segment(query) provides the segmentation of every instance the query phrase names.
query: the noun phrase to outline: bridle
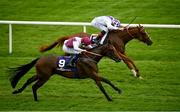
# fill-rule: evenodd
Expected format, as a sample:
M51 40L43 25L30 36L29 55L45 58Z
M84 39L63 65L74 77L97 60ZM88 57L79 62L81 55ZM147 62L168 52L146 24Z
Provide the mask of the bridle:
M128 34L133 38L135 37L130 33L128 29L130 28L125 28Z
M128 29L130 24L135 20L137 16L133 18L129 24L124 27L127 31L128 34L133 38L135 37L130 33Z
M132 33L129 32L129 28L127 27L125 27L126 30L129 35L133 38L135 37L133 36ZM143 30L145 29L143 27L139 32L140 34L142 30Z
M83 53L82 51L83 55L87 57L87 58L91 57L86 54L89 54L97 56L102 57L102 55L88 51L83 51Z

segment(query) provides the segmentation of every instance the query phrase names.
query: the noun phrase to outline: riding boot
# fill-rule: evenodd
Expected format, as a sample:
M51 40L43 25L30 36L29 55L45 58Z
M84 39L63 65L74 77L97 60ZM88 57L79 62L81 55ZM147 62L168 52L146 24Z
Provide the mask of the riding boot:
M75 67L75 61L78 57L78 54L75 54L71 56L71 59L70 59L68 64L66 65L69 67Z
M97 44L98 45L99 45L102 38L106 33L104 30L102 31L101 31L93 42Z
M109 34L108 32L107 34L103 35L106 37L102 37L101 41L98 43L103 44L107 43L108 38L107 40L107 38ZM103 38L105 38L102 43L101 42Z
M107 33L103 30L102 30L97 37L97 39L98 39L102 40L100 39Z

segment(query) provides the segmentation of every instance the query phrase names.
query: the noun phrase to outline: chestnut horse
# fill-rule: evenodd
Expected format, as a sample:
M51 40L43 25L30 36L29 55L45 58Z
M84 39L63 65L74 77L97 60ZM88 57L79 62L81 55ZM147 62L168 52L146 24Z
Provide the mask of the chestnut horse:
M113 30L109 32L107 36L105 42L110 41L114 46L118 52L119 55L123 61L128 67L130 69L134 76L139 78L142 79L142 77L140 75L139 70L131 59L126 55L125 51L125 47L128 42L134 39L136 39L148 45L151 45L153 43L147 32L145 30L143 26L140 25L136 27L128 27L123 30L124 31L117 30ZM86 36L90 36L89 34L85 33L77 33L72 35L63 37L58 39L58 40L47 46L43 46L40 48L40 52L44 52L51 49L57 45L62 45L64 41L65 40L72 37L77 36L81 37Z
M76 78L81 79L90 78L94 80L101 91L104 94L108 101L112 101L112 100L106 92L101 83L102 82L109 84L111 87L119 93L121 93L121 90L112 84L109 80L105 78L100 76L98 73L98 68L97 64L101 59L104 56L106 56L114 60L115 61L120 61L119 58L120 58L115 48L112 44L107 43L107 44L91 49L86 52L81 52L83 53L79 54L79 58L77 59L76 64L77 70L75 71L61 71L57 69L58 64L56 63L63 64L63 63L58 62L58 56L53 56L53 55L41 57L42 58L38 58L29 63L16 68L14 68L10 70L12 74L10 79L12 88L15 88L18 82L22 76L24 76L34 65L36 68L36 74L27 80L27 81L21 88L14 91L13 94L21 93L28 85L36 81L36 82L32 87L34 98L35 101L38 101L37 95L37 91L42 85L46 83L53 74L58 74L65 77L70 78Z

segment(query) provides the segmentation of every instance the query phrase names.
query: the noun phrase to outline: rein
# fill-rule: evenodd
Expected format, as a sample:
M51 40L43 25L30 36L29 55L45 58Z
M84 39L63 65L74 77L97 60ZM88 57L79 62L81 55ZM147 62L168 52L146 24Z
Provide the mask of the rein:
M133 39L134 36L129 32L128 28L133 21L134 23L134 19L135 20L137 16L133 18L130 23L126 26L125 27L127 31L127 32Z
M126 30L127 32L133 39L134 37L129 31L127 27Z
M89 51L85 51L83 52L88 53L94 55L101 57L102 55L95 53Z

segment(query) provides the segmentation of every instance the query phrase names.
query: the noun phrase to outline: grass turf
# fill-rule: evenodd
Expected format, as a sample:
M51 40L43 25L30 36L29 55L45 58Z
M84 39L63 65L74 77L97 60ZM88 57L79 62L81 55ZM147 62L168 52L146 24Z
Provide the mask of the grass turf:
M96 86L93 81L88 79L84 80L76 80L68 79L58 76L52 77L43 87L39 89L38 94L40 100L38 103L33 101L33 98L30 85L22 94L16 95L11 95L12 90L8 78L8 74L6 71L8 67L15 67L27 63L36 57L43 55L54 54L63 54L58 48L43 54L39 53L38 50L39 46L50 43L61 36L82 31L82 27L71 26L55 26L13 25L13 54L9 55L8 52L8 25L0 25L0 69L1 73L0 78L0 110L37 110L41 111L46 110L50 111L57 110L89 110L100 111L111 110L115 111L124 110L132 111L145 110L180 110L180 88L180 69L180 58L179 45L180 39L179 37L180 33L179 29L147 29L147 31L152 38L154 43L150 48L137 41L133 40L126 47L127 53L135 62L145 80L139 80L133 77L130 72L124 64L125 63L115 63L110 60L105 58L99 63L100 73L103 76L111 80L116 85L122 89L123 93L120 95L115 92L107 85L103 84L109 95L113 98L114 102L107 102L103 95ZM79 1L71 0L48 0L40 1L30 0L26 1L22 0L0 0L0 20L21 20L44 21L82 21L87 22L91 21L93 17L101 15L111 15L119 19L124 23L130 22L136 15L137 17L134 23L180 24L179 8L180 2L179 0L152 0L154 1L146 0L141 1L137 0L96 0L92 1L77 0ZM35 72L33 68L27 75L23 77L18 86L19 87ZM88 33L97 32L96 28L88 27Z

